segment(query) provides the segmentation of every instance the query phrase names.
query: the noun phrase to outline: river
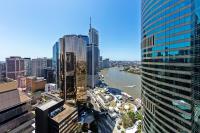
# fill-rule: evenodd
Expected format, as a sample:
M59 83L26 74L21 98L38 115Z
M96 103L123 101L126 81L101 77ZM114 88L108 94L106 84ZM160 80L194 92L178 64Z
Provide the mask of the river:
M108 87L111 87L119 89L127 93L135 98L140 98L141 94L141 76L136 74L129 73L127 72L121 71L119 70L123 68L113 67L112 68L104 69L101 72L101 73L104 77L104 82L110 86Z

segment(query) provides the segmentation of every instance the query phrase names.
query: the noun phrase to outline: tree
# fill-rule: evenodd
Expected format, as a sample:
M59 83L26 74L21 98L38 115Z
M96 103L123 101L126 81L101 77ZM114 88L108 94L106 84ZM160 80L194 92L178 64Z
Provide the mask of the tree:
M127 114L130 119L131 119L134 124L135 121L135 113L131 111L130 110Z
M133 122L130 117L126 114L123 114L122 117L122 121L124 129L125 128L132 127L133 126Z
M141 133L142 131L142 122L140 122L137 128L137 133Z
M82 131L82 125L79 123L77 124L76 133L81 133Z
M141 112L137 112L136 115L136 119L138 120L142 120L143 118L143 116Z

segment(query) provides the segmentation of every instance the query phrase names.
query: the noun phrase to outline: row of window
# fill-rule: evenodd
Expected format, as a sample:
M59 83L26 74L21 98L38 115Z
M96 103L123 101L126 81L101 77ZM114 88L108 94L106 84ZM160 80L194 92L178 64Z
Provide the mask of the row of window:
M191 67L181 66L177 66L173 65L175 66L171 65L173 66L167 65L156 65L146 64L141 65L144 67L156 69L160 69L163 70L161 69L165 70L169 70L182 71L186 71L191 72L192 70L192 68Z
M143 20L143 24L147 23L149 19L150 20L152 17L153 16L155 16L153 15L157 16L160 14L158 13L163 13L163 12L165 9L170 7L173 8L175 0L174 1L170 0L172 1L166 1L164 2L161 0L160 1L153 5L154 4L149 5L149 7L144 8L145 13L144 11L142 14L142 18L144 18ZM151 6L153 7L150 7Z
M167 58L155 59L142 59L142 62L148 62L163 63L192 63L192 59L188 58L169 58L171 57Z
M150 10L153 10L149 13L149 11L147 12L148 14L146 15L142 15L143 21L142 20L143 25L143 29L144 28L148 25L163 17L164 16L168 17L170 15L176 12L179 12L180 10L180 14L178 15L183 15L187 13L187 12L182 11L184 12L182 14L180 9L185 7L189 5L190 5L191 2L188 0L184 2L175 0L171 0L167 2L166 3L161 0L162 1L160 1L156 4L154 8L153 7L150 9L148 7L146 11L149 9ZM158 7L157 9L155 8ZM168 10L165 10L166 9Z
M190 88L191 86L191 84L189 83L182 82L168 79L157 77L146 74L143 73L143 76L148 78L151 79L156 80L156 81L165 83L178 86Z
M159 94L162 96L163 99L166 99L162 102L166 101L164 102L167 103L172 106L174 106L173 103L173 101L170 101L169 98L173 99L174 101L178 100L182 100L188 103L191 103L191 101L189 101L189 100L182 97L177 96L167 93L163 91L161 90L163 89L155 89L152 87L151 87L143 82L142 82L144 86L143 87L146 92L148 92L148 94L150 94L155 95L149 91L150 90ZM187 108L182 109L180 110L184 110L190 113L191 111L191 109ZM144 85L145 86L147 86L145 87L149 89L145 89ZM168 98L163 98L164 97L170 97ZM158 94L154 94L156 95Z
M165 15L163 14L160 15L162 16L157 16L159 17L152 21L153 22L155 23L147 27L142 28L146 30L147 31L145 32L150 31L153 29L158 28L158 27L163 25L164 24L167 26L165 27L169 27L171 25L177 25L181 23L188 22L192 21L191 20L191 16L183 17L187 14L190 14L191 13L191 9L189 8L187 8L181 11L177 10L179 11L169 16L162 17ZM159 20L156 22L154 21ZM162 19L159 19L160 18Z
M171 30L166 30L159 33L155 34L155 36L157 39L162 38L164 38L177 35L177 34L181 34L185 32L191 32L191 25L190 24L188 25L179 25L175 28L169 29Z
M176 36L172 36L167 38L167 37L162 39L156 40L155 41L155 45L158 45L167 43L174 42L180 40L187 39L191 38L191 33L185 33L187 34L183 34Z
M173 120L172 118L170 122L166 122L162 117L158 116L157 112L156 115L156 117L153 117L157 119L154 119L156 123L168 131L171 132L174 132L174 130L172 131L172 129L167 128L165 125L160 123L159 120L163 120L161 121L163 122L167 125L171 125L169 126L172 127L177 130L179 130L181 129L177 127L173 127L176 125L172 125L172 121L174 123L178 123L182 125L183 121L179 120L174 118ZM160 102L156 102L158 101L162 101L164 100L160 97L156 95L153 96L154 97L158 100L156 101L152 100L156 103L157 107L158 105L161 109L162 108L165 110L170 112L175 115L182 117L179 112L178 112L175 110L171 108L166 105L165 105ZM149 118L145 116L151 116L151 115L148 111L145 110L145 114L146 113L148 112L148 113L149 114L144 116L149 120ZM185 122L186 128L190 129L191 127L189 124L188 126ZM147 94L143 95L149 99L150 98ZM165 117L167 113L164 112L163 114ZM156 107L155 111L156 109L156 113L158 108ZM152 96L152 94L148 94L150 95Z
M191 75L183 74L175 73L171 73L163 71L156 71L144 69L141 70L148 73L164 76L167 76L181 79L186 79L191 80Z
M176 43L165 45L155 46L151 48L145 48L142 50L142 54L143 54L146 52L163 51L165 50L166 52L168 49L168 51L172 49L180 48L184 48L189 47L191 46L190 42L185 41L183 42Z
M191 50L177 50L175 51L170 51L158 52L154 52L147 54L143 54L142 56L143 58L148 57L157 58L158 57L169 58L171 56L178 56L191 55L192 54Z
M191 92L190 92L183 90L177 89L177 88L164 85L153 82L145 78L143 78L141 79L147 83L162 89L165 90L175 92L175 93L185 95L189 97L191 96Z

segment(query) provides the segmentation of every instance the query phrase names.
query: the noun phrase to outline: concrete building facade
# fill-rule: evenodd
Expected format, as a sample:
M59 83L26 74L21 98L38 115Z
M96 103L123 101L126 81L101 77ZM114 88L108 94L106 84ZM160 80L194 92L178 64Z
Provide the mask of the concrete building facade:
M0 81L0 119L0 132L4 133L5 132L16 133L27 132L31 132L35 129L34 128L32 125L34 122L34 115L31 111L31 99L28 97L23 93L22 92L17 90L17 82L9 79L2 81Z
M6 58L6 77L9 78L13 79L17 79L18 76L24 76L25 72L24 65L24 59L20 57L16 56L12 56L8 58Z

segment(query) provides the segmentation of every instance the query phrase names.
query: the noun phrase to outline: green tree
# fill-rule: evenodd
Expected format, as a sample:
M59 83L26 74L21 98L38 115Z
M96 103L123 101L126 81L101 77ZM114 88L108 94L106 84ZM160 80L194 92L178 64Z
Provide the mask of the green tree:
M127 114L128 116L132 121L133 123L135 120L135 113L131 111L130 110Z
M133 126L133 122L130 117L126 114L123 114L122 117L122 121L124 129L125 128L132 127Z
M142 133L142 122L140 122L137 128L137 133Z
M143 118L143 116L141 112L137 112L136 115L136 119L138 120L142 120Z
M79 123L77 124L76 133L81 133L82 131L82 125Z

